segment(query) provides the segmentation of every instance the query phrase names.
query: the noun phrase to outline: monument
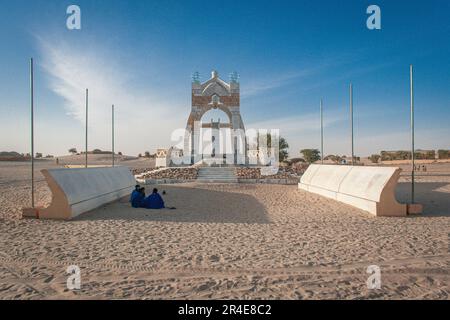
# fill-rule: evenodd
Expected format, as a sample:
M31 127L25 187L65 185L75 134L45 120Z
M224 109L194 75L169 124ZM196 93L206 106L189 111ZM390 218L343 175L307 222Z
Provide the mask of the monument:
M237 165L264 166L278 166L279 129L245 129L240 110L240 92L239 75L235 72L231 73L229 83L220 78L218 72L213 70L210 78L205 82L201 82L199 73L195 72L192 77L191 104L191 109L184 132L176 148L167 149L158 149L156 161L158 167L175 166L182 166L198 164L213 166L233 166ZM224 115L225 120L204 119L210 110L220 110ZM270 135L272 144L268 145L268 135ZM182 145L182 150L178 148Z
M195 164L200 161L208 164L227 165L245 164L246 154L246 146L245 129L240 110L240 87L238 79L238 74L234 72L230 76L230 82L228 83L221 79L217 71L212 71L211 78L202 84L198 72L194 73L192 80L191 111L186 126L186 133L184 143L184 151L189 150L190 152L185 152L185 163ZM228 119L224 122L219 121L202 122L202 118L206 112L215 109L220 109L225 113ZM203 138L205 129L211 129L205 131L210 132L210 140L209 145L205 145Z

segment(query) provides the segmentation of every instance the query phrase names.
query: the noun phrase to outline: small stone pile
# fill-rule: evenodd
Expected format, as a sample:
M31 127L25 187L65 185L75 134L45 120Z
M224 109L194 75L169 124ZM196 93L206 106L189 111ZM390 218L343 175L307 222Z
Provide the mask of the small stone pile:
M276 174L272 175L262 175L260 168L237 168L236 173L239 179L286 179L295 178L305 171L295 169L291 167L281 167Z
M236 174L239 180L240 179L260 179L261 177L261 172L259 168L249 168L243 167L245 168L237 168L236 170Z
M287 171L283 168L280 168L278 172L276 174L272 175L266 175L260 177L263 179L290 179L299 177L295 174Z
M186 180L193 180L197 178L198 170L199 169L188 167L186 168L168 168L164 170L161 170L150 172L142 176L141 178L148 179L163 179Z
M299 163L295 163L289 166L283 167L283 171L290 173L294 175L299 176L303 174L307 169L309 166L309 164L303 163L297 162Z
M154 168L131 168L131 171L133 175L139 175L149 171L154 170Z

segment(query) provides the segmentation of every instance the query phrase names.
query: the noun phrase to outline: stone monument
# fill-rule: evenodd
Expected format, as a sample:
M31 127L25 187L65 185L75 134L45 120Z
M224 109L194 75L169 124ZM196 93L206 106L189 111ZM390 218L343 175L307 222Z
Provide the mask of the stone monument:
M187 123L184 144L184 164L192 164L202 161L208 164L228 165L245 164L246 154L246 148L245 129L240 112L240 87L237 73L230 74L230 82L228 83L221 79L216 71L212 71L211 78L202 84L198 72L194 73L192 80L191 111ZM228 122L216 122L202 123L201 120L204 114L213 109L220 109L228 116ZM210 128L211 136L211 141L209 150L205 155L200 139L202 139L201 132L205 128Z

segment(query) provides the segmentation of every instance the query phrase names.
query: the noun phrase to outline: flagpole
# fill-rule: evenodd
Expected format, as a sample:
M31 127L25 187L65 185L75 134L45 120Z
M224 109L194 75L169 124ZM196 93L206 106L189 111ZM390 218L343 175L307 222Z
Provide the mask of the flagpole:
M115 163L115 157L114 152L115 154L114 147L115 142L114 139L114 103L112 106L112 167L114 167Z
M320 103L320 113L321 131L321 162L323 165L324 160L323 147L323 101L321 98Z
M413 89L414 91L413 82L413 65L410 65L410 118L411 140L411 164L412 168L411 173L411 203L415 203L415 157L414 153L415 149L415 145L414 122L414 94Z
M85 140L85 168L88 168L88 89L86 89L85 100Z
M34 65L33 58L31 58L30 61L30 101L31 123L31 205L33 209L35 207L34 184Z
M350 85L350 108L351 126L351 158L352 156L351 164L354 165L354 132L353 113L353 87L351 82Z

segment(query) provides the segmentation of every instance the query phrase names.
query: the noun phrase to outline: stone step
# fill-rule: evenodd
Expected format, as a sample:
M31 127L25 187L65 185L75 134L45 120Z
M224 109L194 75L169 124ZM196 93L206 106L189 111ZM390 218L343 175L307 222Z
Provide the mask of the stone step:
M196 177L223 177L227 178L226 177L234 178L237 177L233 174L200 174Z
M234 168L224 167L204 167L200 168L197 176L197 181L207 183L237 183L238 181Z
M238 179L235 177L226 177L210 176L204 176L200 177L197 177L197 179L221 179L225 180L230 179Z
M201 175L197 177L200 178L234 178L232 179L236 178L236 176L228 175L230 176L216 175Z
M197 179L197 182L206 183L238 183L239 181L237 179L233 180L214 179Z
M232 175L236 174L233 172L199 172L199 174L221 174Z
M198 177L197 180L237 180L237 178L233 177Z
M236 179L236 177L234 176L199 176L196 178L201 179Z
M199 174L228 174L233 175L236 173L232 172L222 172L210 171L206 172L200 171Z
M233 168L232 170L226 169L205 169L201 168L200 171L207 172L235 172L235 171Z
M200 176L196 178L199 179L237 179L236 177L230 176L225 176L227 177L221 176Z

